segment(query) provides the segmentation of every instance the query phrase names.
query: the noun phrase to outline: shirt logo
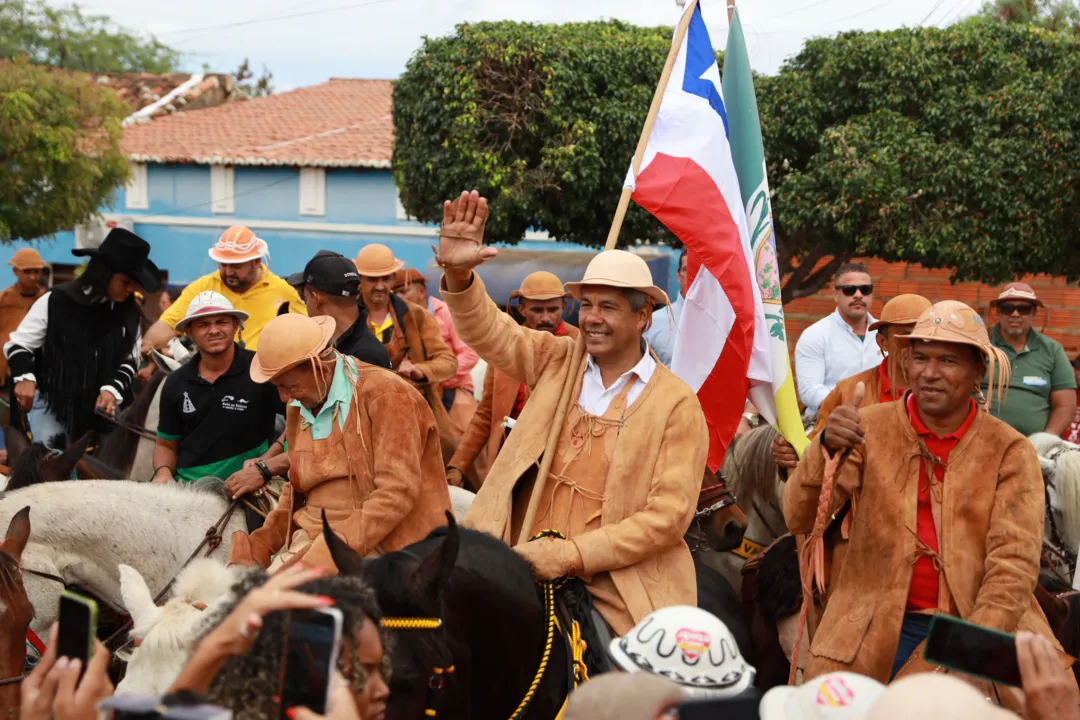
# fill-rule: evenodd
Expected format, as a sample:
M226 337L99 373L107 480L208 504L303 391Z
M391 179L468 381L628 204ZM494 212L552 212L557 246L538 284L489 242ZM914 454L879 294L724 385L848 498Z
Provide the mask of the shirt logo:
M227 395L222 398L222 408L226 410L239 411L246 411L249 401L245 399L238 399L231 395Z
M192 414L196 412L196 409L191 400L187 392L184 392L183 401L182 412L185 414Z
M1047 379L1037 376L1024 376L1022 379L1022 383L1027 386L1046 387L1049 383Z

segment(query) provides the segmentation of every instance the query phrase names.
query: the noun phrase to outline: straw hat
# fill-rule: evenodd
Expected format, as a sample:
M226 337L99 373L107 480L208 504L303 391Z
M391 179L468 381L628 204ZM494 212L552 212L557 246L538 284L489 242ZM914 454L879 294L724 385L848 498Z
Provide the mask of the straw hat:
M229 227L221 236L215 245L210 248L208 252L211 259L220 264L239 264L259 259L268 253L268 247L266 242L256 236L253 231L243 226L238 226Z
M510 299L521 298L533 300L546 300L566 297L568 293L561 280L555 274L545 271L537 271L525 277L522 282L520 288L511 292Z
M203 291L196 295L188 305L186 314L175 326L176 332L183 332L188 324L193 320L204 317L219 315L227 315L237 318L240 322L242 328L244 322L250 316L246 312L236 309L226 297L214 291Z
M309 317L294 313L289 313L275 317L263 328L257 350L250 367L250 376L256 383L264 383L283 372L305 361L317 358L331 342L336 326L335 320L329 316Z
M1045 307L1044 303L1037 297L1035 292L1028 284L1020 282L1013 282L1006 285L1002 290L996 299L991 300L990 305L991 308L996 307L998 303L1002 301L1013 300L1030 302L1039 307Z
M877 700L887 689L884 685L873 678L849 672L833 672L813 679L799 686L780 686L770 689L763 698L759 709L761 720L858 720L864 717Z
M42 269L46 268L46 263L35 249L31 248L21 248L15 252L8 264L13 267L19 270Z
M1011 378L1011 365L1005 353L991 343L985 322L980 315L967 305L959 301L947 300L935 304L920 316L912 332L898 337L909 345L915 341L943 342L966 345L978 348L986 359L988 383L987 393L992 396L996 393L999 408Z
M392 275L403 267L405 263L395 258L391 249L385 245L377 243L372 243L361 249L355 259L357 270L361 276L372 277L382 277Z
M868 329L872 331L886 325L899 325L916 323L920 316L932 306L931 302L922 296L914 294L901 294L888 301L883 307L879 319L870 325Z
M393 291L398 292L413 284L420 284L427 285L427 281L423 274L418 270L414 268L402 268L395 273L395 277L393 285Z
M574 297L580 300L582 287L591 285L633 289L644 292L655 304L666 305L670 302L665 292L653 284L650 269L642 258L632 253L621 250L605 250L594 257L587 266L583 279L579 282L566 283L566 286Z

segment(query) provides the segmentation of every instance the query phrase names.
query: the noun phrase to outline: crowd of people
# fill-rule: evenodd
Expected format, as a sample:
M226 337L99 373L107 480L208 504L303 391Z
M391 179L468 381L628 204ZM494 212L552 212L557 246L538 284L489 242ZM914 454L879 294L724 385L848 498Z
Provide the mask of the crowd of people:
M1080 699L1070 665L1035 598L1042 550L1045 496L1038 456L1026 436L1040 431L1073 440L1080 436L1076 361L1033 325L1043 304L1027 284L1009 283L991 304L994 327L964 303L900 294L872 315L874 283L863 265L843 265L835 275L836 311L804 332L794 351L799 398L816 421L805 453L777 435L771 451L784 479L783 516L800 545L805 622L813 632L799 685L757 693L747 651L717 617L699 608L698 578L686 535L704 485L709 434L697 395L669 369L687 280L685 252L678 263L679 296L673 303L638 255L617 249L599 252L576 283L542 271L526 276L504 310L493 303L476 269L498 252L484 243L487 203L473 191L446 203L435 260L442 272L438 296L384 244L367 244L353 260L323 249L295 274L281 278L263 264L267 244L246 227L229 228L208 252L218 269L181 290L145 333L136 291L158 292L162 280L143 239L115 229L95 251L78 279L42 292L40 255L24 249L11 261L18 282L0 295L0 324L15 402L35 440L56 448L117 413L153 353L171 354L179 340L195 353L162 384L152 482L178 484L220 477L230 498L278 496L275 507L232 538L229 565L250 568L225 602L210 609L202 636L169 693L212 702L243 718L269 717L280 670L281 610L335 606L344 612L345 632L328 717L380 719L394 700L386 672L393 651L374 591L360 578L337 574L333 537L369 560L406 549L447 525L453 486L477 492L462 525L500 539L528 564L536 581L570 588L569 612L583 624L589 680L571 694L563 718L724 717L724 702L749 701L764 720L810 718L990 717L1080 718ZM1016 689L948 672L923 657L932 618L944 614L1014 636L1023 686ZM100 646L86 669L55 655L55 633L41 662L23 684L22 718L86 719L111 691ZM563 319L569 297L581 304L576 328ZM472 371L480 358L487 364L478 402ZM305 709L287 709L290 719L314 717Z

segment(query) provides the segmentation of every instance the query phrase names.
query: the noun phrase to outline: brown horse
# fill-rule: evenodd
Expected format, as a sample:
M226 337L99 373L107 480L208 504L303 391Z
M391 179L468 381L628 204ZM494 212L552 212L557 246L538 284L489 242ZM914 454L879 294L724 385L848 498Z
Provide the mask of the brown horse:
M50 449L40 443L32 443L26 434L14 426L8 426L3 429L11 471L4 491L11 491L44 482L53 482L71 480L74 467L83 457L87 449L96 437L96 433L91 430L66 447L62 453Z
M20 705L20 684L22 680L26 658L26 642L27 634L34 612L23 586L20 564L21 556L30 535L30 508L26 507L14 515L9 524L5 538L0 544L0 709L5 710L7 718L18 718Z
M700 549L703 542L712 550L718 552L732 551L740 546L748 523L746 515L737 503L735 496L728 486L722 470L718 475L705 467L696 513L686 536L692 552Z
M1054 594L1038 584L1035 589L1036 598L1047 619L1054 636L1061 644L1065 652L1075 658L1080 657L1080 591L1074 589ZM1074 663L1072 671L1080 683L1080 663Z

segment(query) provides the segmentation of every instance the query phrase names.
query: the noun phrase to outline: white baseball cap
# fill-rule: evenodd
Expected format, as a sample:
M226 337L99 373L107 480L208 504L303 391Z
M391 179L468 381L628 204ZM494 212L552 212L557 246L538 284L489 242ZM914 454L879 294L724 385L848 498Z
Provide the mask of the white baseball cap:
M625 672L647 672L669 678L696 697L732 697L751 687L756 670L747 663L732 634L723 622L707 611L692 606L670 606L652 612L625 635L612 641L609 650L613 661Z
M761 720L855 720L863 718L877 700L886 690L885 686L873 678L851 672L834 672L811 679L799 687L781 686L770 689L762 699L759 710Z
M226 297L214 291L203 291L196 295L188 305L186 315L175 326L175 331L182 332L190 321L203 317L218 315L229 315L238 319L243 329L243 323L250 316L246 312L236 309Z

